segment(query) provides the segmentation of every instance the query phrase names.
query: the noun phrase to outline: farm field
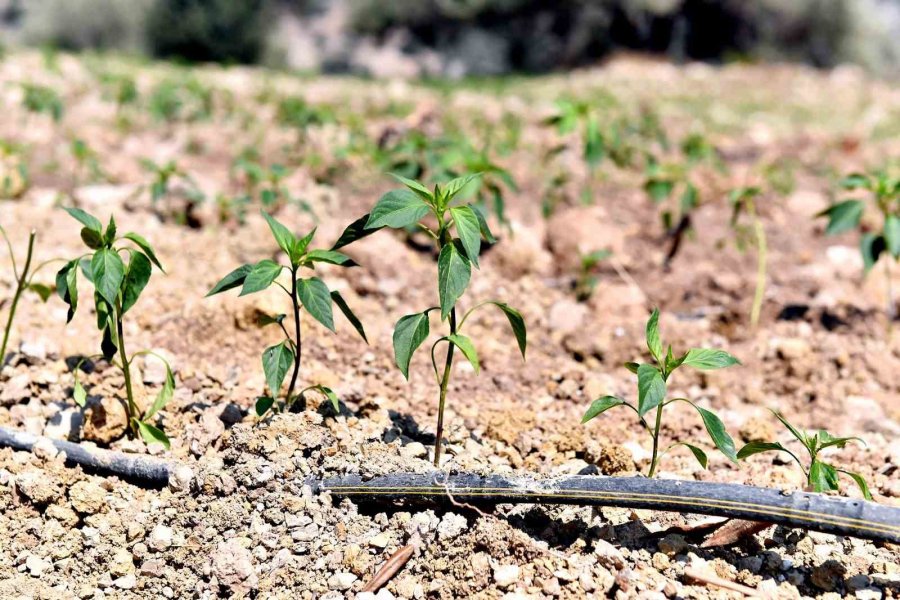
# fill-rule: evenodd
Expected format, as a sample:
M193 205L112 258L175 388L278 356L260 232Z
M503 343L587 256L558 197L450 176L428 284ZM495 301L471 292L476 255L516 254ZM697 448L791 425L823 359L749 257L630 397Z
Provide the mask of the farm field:
M729 546L702 548L707 517L643 510L519 504L481 511L461 503L431 507L360 504L312 492L309 481L332 476L431 472L439 401L428 348L446 330L433 231L444 223L421 214L427 227L390 227L339 249L359 265L348 269L332 256L299 275L321 277L363 323L366 341L343 311L330 308L335 334L304 299L302 357L296 390L321 385L281 411L295 353L291 299L276 287L240 297L238 288L207 297L217 282L241 265L286 259L261 208L300 238L316 228L310 248L329 249L351 223L370 212L385 192L404 188L389 172L426 184L423 194L466 174L482 173L459 190L459 198L478 205L497 243L475 241L481 255L457 303L462 311L495 299L519 311L527 330L527 351L508 313L485 307L464 323L478 359L460 341L446 389L441 470L484 474L635 475L754 485L797 491L810 482L788 455L766 451L735 463L717 450L696 410L683 401L670 405L658 432L667 444L683 440L702 449L706 469L689 448L675 447L655 464L650 440L633 411L611 410L581 424L594 399L613 396L637 403L636 376L622 364L650 361L644 327L656 307L662 340L681 353L690 348L719 348L740 361L724 370L678 369L666 392L715 413L736 445L776 441L800 451L770 408L799 428L864 439L822 450L821 460L861 476L876 503L900 507L900 322L900 264L890 255L900 220L884 222L877 202L898 214L900 198L900 89L850 68L821 72L797 66L675 66L638 57L622 57L597 68L537 78L431 83L297 76L255 68L185 67L88 55L11 52L0 63L0 222L11 244L0 247L0 317L5 325L17 284L9 252L23 268L30 230L36 231L32 267L50 260L18 303L0 378L0 426L185 464L162 490L72 468L46 443L29 453L0 448L0 598L353 598L400 547L413 546L412 558L377 592L376 598L705 598L900 597L900 546L777 526L748 535ZM79 272L78 307L71 319L56 273L76 257L105 251L65 209L76 207L106 223L114 216L118 234L137 232L152 245L152 275L121 323L130 351L153 350L132 358L129 382L111 359L95 358L102 346L92 284ZM397 320L432 306L430 338L410 358L407 380L397 367L392 339ZM853 478L840 474L838 495L863 497ZM472 255L464 231L447 252ZM758 291L761 232L765 250L764 290ZM129 419L126 384L139 412L140 427ZM819 215L846 199L865 201ZM161 389L168 403L154 410ZM739 588L710 584L713 576Z

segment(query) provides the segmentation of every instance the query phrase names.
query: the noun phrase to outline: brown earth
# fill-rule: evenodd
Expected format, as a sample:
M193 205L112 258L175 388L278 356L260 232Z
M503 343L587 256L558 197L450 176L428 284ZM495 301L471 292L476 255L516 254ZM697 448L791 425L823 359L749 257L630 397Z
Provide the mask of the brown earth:
M894 546L781 528L770 529L728 549L700 549L700 535L666 533L683 517L642 511L532 506L504 507L489 516L466 510L374 509L311 494L304 480L331 474L429 470L425 454L433 439L437 399L426 350L415 355L408 384L392 363L391 332L398 317L437 304L433 256L393 233L379 233L348 248L360 269L321 268L320 276L342 292L364 322L371 345L365 345L339 315L337 336L305 318L302 382L328 384L342 397L341 414L311 398L307 411L256 422L251 406L265 386L259 353L280 338L276 330L255 328L256 313L284 311L279 294L203 296L216 281L236 265L276 256L277 247L253 207L244 225L220 219L212 200L196 209L197 229L177 224L178 197L152 205L140 159L175 160L209 197L241 191L231 163L244 148L254 146L266 162L294 165L286 184L314 213L286 205L277 217L300 233L318 223L317 246L325 247L393 185L370 159L357 153L334 156L360 130L372 138L413 126L430 135L457 128L478 141L512 114L520 123L519 143L500 159L521 188L506 199L513 226L484 256L462 305L497 297L521 310L528 326L528 358L523 363L502 313L478 312L467 328L481 356L481 375L459 361L449 390L446 469L572 475L593 464L605 475L646 471L650 445L631 413L612 411L582 427L578 422L592 399L606 393L635 398L634 377L620 364L646 358L642 331L651 307L660 306L663 339L677 348L720 346L744 364L721 372L677 372L669 390L715 410L738 441L785 436L765 408L779 408L795 425L862 437L868 442L827 456L866 477L876 501L900 506L900 337L888 333L881 268L864 279L853 233L826 239L822 221L810 218L833 199L837 176L897 158L900 92L849 69L825 73L784 66L676 67L631 59L571 75L449 91L421 85L322 78L303 79L245 69L196 68L194 75L214 91L215 109L209 119L160 123L139 107L116 108L101 92L98 72L129 72L143 94L175 68L60 55L56 71L34 54L13 54L0 63L0 139L25 148L4 158L2 169L19 159L28 165L31 183L18 198L0 200L0 220L20 255L30 228L38 230L37 261L82 253L77 224L58 207L76 204L104 219L113 212L120 231L137 230L153 243L168 275L155 275L125 327L131 349L154 348L170 358L178 382L174 400L161 415L172 451L117 437L115 415L122 379L101 360L84 380L91 403L108 407L93 434L123 452L152 452L190 465L190 479L159 492L69 469L46 448L32 454L0 451L0 596L12 598L249 597L338 598L355 594L394 551L412 542L416 554L378 597L580 598L585 596L723 598L736 594L685 579L685 567L700 567L775 597L900 597L900 551ZM694 216L694 233L667 271L661 267L667 242L654 205L644 196L641 171L602 165L590 186L575 138L562 138L541 124L561 94L593 99L612 93L619 113L644 104L657 112L672 139L701 130L719 150L729 174L709 170L701 186L705 201ZM84 416L72 399L74 357L95 354L100 342L87 301L69 326L64 305L55 297L45 306L29 295L17 314L10 362L0 372L0 425L78 440ZM765 195L759 205L769 239L769 283L759 328L748 322L756 266L753 251L739 252L731 239L726 189L760 181L762 165L793 165L793 190ZM662 475L797 489L805 484L797 467L767 453L736 467L714 452L705 471L684 451L664 458ZM310 127L303 138L275 122L272 98L297 93L314 105L334 107L336 122ZM24 111L20 82L50 84L66 102L62 122ZM573 295L579 253L612 248L614 261L601 263L597 290L584 304ZM663 435L709 445L697 416L674 404ZM68 149L76 136L94 148L106 177L87 182ZM541 217L541 197L560 170L569 177L557 192L567 199L548 220ZM148 361L138 378L152 394L162 381L158 365ZM14 278L6 267L0 275L0 298L10 297ZM564 141L569 148L549 159L546 150ZM593 205L578 201L583 189L592 189ZM52 265L37 280L53 283Z

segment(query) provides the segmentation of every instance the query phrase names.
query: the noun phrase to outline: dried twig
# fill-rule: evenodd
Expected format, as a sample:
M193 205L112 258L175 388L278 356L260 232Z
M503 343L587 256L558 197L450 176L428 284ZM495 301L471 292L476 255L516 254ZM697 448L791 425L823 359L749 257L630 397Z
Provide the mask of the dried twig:
M686 567L684 573L685 577L700 583L711 585L743 594L749 597L768 599L768 595L753 588L728 580L724 579L705 569L694 567Z
M395 552L374 575L370 581L363 587L362 591L367 592L375 592L388 583L411 558L415 550L415 544L409 544L402 547Z
M702 548L708 548L732 545L746 538L771 527L773 523L736 519L728 521L721 527L707 538L701 545Z

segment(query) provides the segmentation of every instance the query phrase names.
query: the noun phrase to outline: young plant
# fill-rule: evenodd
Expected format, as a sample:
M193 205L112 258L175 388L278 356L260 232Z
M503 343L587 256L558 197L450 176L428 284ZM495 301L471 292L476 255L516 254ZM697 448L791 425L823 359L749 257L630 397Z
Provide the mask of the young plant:
M802 444L810 458L808 466L792 451L778 442L753 441L745 445L737 454L739 459L744 459L755 454L772 451L786 453L799 465L805 476L809 487L819 493L839 490L839 472L849 476L857 485L867 500L873 500L868 486L862 475L835 467L819 459L819 452L830 447L844 448L848 442L855 441L865 445L864 441L857 437L835 437L823 429L813 433L800 430L791 425L782 414L773 410L774 414L788 430L794 438Z
M22 84L24 94L23 103L27 110L34 113L44 113L50 115L56 123L62 119L64 108L63 101L55 90L46 86L31 84Z
M124 317L135 305L150 279L153 266L164 272L150 244L139 234L130 232L118 237L115 221L112 215L105 229L97 218L78 208L65 208L67 212L82 224L81 239L91 251L66 263L56 276L57 294L69 306L68 323L72 320L78 307L77 277L79 270L94 287L94 299L98 329L102 332L101 357L122 370L125 386L125 399L123 403L127 416L129 433L133 436L140 435L147 443L160 442L168 449L169 441L162 429L154 425L156 416L172 398L174 391L174 379L169 363L161 356L147 349L128 355L124 333ZM152 403L142 411L134 392L131 369L134 360L140 356L152 356L163 362L166 368L165 382ZM86 393L78 379L75 368L74 399L81 406L85 405ZM127 255L127 264L122 258Z
M29 291L35 293L43 302L47 301L52 293L51 287L34 282L35 275L45 266L53 262L52 260L41 263L32 269L32 263L36 233L33 229L30 233L26 254L21 273L18 269L12 244L4 228L0 225L0 233L6 242L9 252L11 264L16 286L14 294L10 302L9 311L4 329L2 341L0 345L0 368L5 363L8 344L18 304L24 292ZM5 303L0 303L1 308Z
M746 247L748 240L755 246L757 254L757 273L754 297L750 317L751 327L756 328L758 324L765 293L767 278L767 239L764 226L756 210L755 200L761 195L761 190L756 187L741 187L730 191L729 200L732 206L732 214L730 222L731 228L735 231L738 248L742 250ZM740 222L740 218L745 213L751 222L752 235L745 225Z
M480 366L477 351L471 339L462 334L463 325L473 312L486 305L496 306L505 314L511 326L523 359L526 351L526 331L524 321L520 313L506 304L495 300L486 301L473 306L458 320L457 303L470 282L472 267L478 268L482 239L491 243L494 239L483 216L475 206L454 201L459 192L478 175L460 177L430 190L419 182L395 175L405 188L392 190L381 197L370 213L349 226L335 246L341 246L371 234L382 228L405 229L416 225L432 238L438 251L437 276L439 305L403 317L395 324L393 343L396 365L408 380L410 362L414 353L430 334L429 314L433 311L439 312L442 322L447 322L448 332L431 345L431 356L436 382L439 388L438 412L434 456L434 466L439 466L443 432L444 412L455 352L457 347L478 373ZM438 365L436 351L441 343L448 344L441 369ZM428 223L428 216L436 220L435 230Z
M864 190L868 192L871 200L881 217L881 231L862 233L860 245L866 275L872 269L883 253L890 255L885 262L885 272L887 287L887 314L889 322L894 320L896 313L891 283L891 257L895 263L900 261L900 177L895 177L882 170L869 174L858 173L849 175L840 181L841 188L847 190ZM828 221L825 231L827 235L835 235L859 227L867 204L861 199L848 199L833 205L816 216L827 217Z
M676 441L667 446L664 450L660 450L660 438L664 408L676 402L685 402L697 410L713 443L730 461L737 462L737 456L734 441L727 432L722 421L712 412L699 406L687 398L665 399L669 377L680 367L687 366L702 370L711 370L729 367L740 363L736 358L723 350L694 348L675 359L671 344L664 353L658 327L659 311L654 310L646 325L646 343L654 363L627 362L624 366L638 377L638 405L615 396L604 396L595 400L582 418L583 424L614 407L625 406L636 413L641 424L652 438L652 453L648 476L653 477L657 471L659 462L666 453L679 445L688 448L703 468L707 467L708 457L702 449L686 442ZM653 425L648 424L644 417L651 411L655 411L655 421Z
M591 252L581 256L578 275L575 281L575 285L574 289L576 298L579 302L585 302L592 296L599 282L596 272L598 265L612 255L612 250L604 249Z
M347 267L357 266L348 256L336 250L337 245L331 249L308 249L316 230L300 238L263 210L262 215L266 219L275 240L288 259L288 265L283 265L267 258L255 264L245 264L228 274L211 289L207 297L239 287L243 296L265 290L274 285L279 287L290 297L292 304L293 333L285 326L286 314L265 316L259 325L277 325L286 336L282 342L266 349L261 356L269 394L258 398L255 408L258 416L262 416L275 406L288 371L292 371L282 407L288 411L297 398L303 399L306 392L316 391L330 401L335 411L339 412L339 400L334 391L324 385L316 384L304 388L294 395L300 372L302 351L301 307L328 329L334 333L333 303L337 306L364 340L368 342L363 326L338 291L331 291L319 277L301 277L302 269L314 270L317 263L324 263ZM290 290L277 280L284 270L290 273Z
M83 140L79 138L72 139L70 147L71 153L77 165L75 170L74 177L76 183L83 178L90 181L98 181L107 179L107 176L100 164L100 158L97 152L92 148Z
M184 206L166 206L166 212L173 215L178 224L199 227L193 212L197 206L205 200L205 195L191 176L174 161L169 161L163 164L158 164L149 159L141 159L141 165L152 175L152 180L149 186L151 201L156 209L161 200L169 200L171 205L174 184L180 184L183 191Z

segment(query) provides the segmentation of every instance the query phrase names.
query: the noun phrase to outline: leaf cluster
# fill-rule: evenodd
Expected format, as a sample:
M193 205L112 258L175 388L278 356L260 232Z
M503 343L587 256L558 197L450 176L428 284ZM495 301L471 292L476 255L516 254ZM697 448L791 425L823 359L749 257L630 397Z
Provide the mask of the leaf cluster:
M884 171L877 171L871 174L855 173L844 177L840 182L840 187L847 191L866 190L882 217L881 231L864 232L861 238L860 247L866 273L870 271L883 253L887 253L896 260L900 260L900 177L894 177ZM836 235L860 227L866 204L862 199L847 199L834 204L816 215L827 219L825 234Z
M843 449L851 440L865 445L864 441L857 437L835 437L825 430L819 430L815 432L807 432L794 427L780 412L772 410L775 416L808 453L809 461L808 466L790 449L778 442L752 441L741 448L737 455L740 460L756 454L773 451L787 453L800 467L806 476L809 486L816 492L839 491L839 474L843 473L853 480L867 500L873 500L868 485L861 475L832 465L821 460L818 455L824 450L833 447Z
M703 408L687 398L666 398L669 377L679 368L690 367L701 370L711 370L725 368L741 363L735 357L722 350L715 349L693 348L676 357L670 344L664 351L659 332L659 310L654 310L646 326L646 344L653 361L649 363L628 362L624 366L637 376L638 395L636 404L616 396L605 396L595 399L581 420L585 423L614 407L623 406L636 413L642 425L654 439L654 453L651 476L657 462L666 452L679 445L687 447L703 467L707 466L707 455L701 448L685 442L674 443L657 455L656 451L662 420L663 409L672 403L683 402L693 407L699 414L709 436L716 448L730 460L737 461L735 443L727 432L722 421L712 411ZM652 410L657 410L655 426L648 425L644 417Z
M90 252L67 262L56 275L56 293L69 307L67 321L71 321L79 307L78 272L95 287L93 298L97 320L97 328L102 333L101 352L103 358L127 371L135 356L153 354L143 350L130 356L125 355L122 323L125 314L133 308L150 280L153 267L165 272L152 247L144 237L132 231L119 236L114 218L111 216L105 228L97 218L78 208L65 208L67 212L82 224L81 239ZM159 357L166 364L167 374L166 380L151 406L140 415L129 388L126 407L130 425L139 431L147 442L159 441L168 447L168 440L163 432L151 423L152 418L171 400L174 389L174 380L171 369L165 360ZM76 379L75 398L82 406L86 396Z

